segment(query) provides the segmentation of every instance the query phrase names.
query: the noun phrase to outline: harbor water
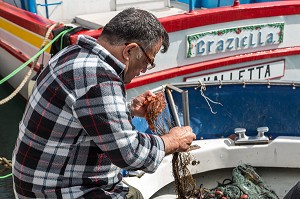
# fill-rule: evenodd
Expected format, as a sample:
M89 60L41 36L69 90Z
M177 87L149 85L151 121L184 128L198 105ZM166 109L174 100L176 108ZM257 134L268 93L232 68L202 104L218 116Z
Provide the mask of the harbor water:
M15 96L12 100L0 106L0 157L3 157L9 160L11 160L12 153L18 133L18 125L22 117L25 108L26 102L23 98L19 96ZM0 178L0 199L8 199L13 198L12 182L12 178L9 174L11 173L11 169L5 171L0 173L1 177L9 175L5 178ZM13 92L11 85L5 84L0 85L0 101L6 97ZM4 167L0 166L0 172ZM1 75L0 79L2 79Z

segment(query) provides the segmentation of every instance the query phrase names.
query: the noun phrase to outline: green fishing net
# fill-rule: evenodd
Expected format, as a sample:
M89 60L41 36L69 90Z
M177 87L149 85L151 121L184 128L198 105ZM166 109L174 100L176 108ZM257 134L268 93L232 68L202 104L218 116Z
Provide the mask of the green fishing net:
M230 182L226 183L224 182L219 184L216 188L210 189L200 189L199 193L198 198L209 199L265 199L279 199L275 192L268 187L264 182L262 177L258 175L254 168L248 164L242 164L233 169L232 176L232 180L227 180Z

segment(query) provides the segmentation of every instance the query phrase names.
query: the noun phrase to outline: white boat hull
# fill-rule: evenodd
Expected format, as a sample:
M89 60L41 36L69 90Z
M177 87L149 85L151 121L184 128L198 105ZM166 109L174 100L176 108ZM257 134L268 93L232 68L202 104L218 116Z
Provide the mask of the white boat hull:
M258 145L236 146L231 139L222 139L200 140L192 142L202 148L190 151L193 160L201 163L194 165L190 165L189 169L197 183L199 187L203 183L203 187L212 189L216 187L218 182L223 182L223 180L232 178L232 169L238 165L245 163L249 164L258 169L257 172L276 193L281 198L300 180L300 164L299 160L300 156L297 149L300 143L300 137L278 137L268 144ZM140 190L143 194L144 198L170 198L174 199L177 197L175 193L174 178L172 174L172 156L168 155L163 161L157 171L153 174L145 174L141 177L129 177L125 178L126 182Z

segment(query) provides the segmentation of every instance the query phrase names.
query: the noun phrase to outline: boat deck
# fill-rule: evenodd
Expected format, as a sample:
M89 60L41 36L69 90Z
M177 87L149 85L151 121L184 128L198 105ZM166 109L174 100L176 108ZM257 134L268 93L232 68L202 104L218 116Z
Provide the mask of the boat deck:
M111 19L121 11L109 11L111 12L98 13L79 15L75 17L75 24L77 25L86 27L92 29L98 29L103 27L104 25L108 23L110 19ZM159 18L176 15L178 14L187 13L189 9L188 4L186 4L179 2L171 2L171 7L167 7L160 9L156 9L149 11L152 13L157 17Z

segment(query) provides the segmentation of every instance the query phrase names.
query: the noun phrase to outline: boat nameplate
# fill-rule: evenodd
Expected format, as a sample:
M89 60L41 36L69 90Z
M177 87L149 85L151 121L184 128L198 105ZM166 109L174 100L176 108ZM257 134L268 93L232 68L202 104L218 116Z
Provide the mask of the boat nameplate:
M229 28L210 31L191 34L187 36L187 58L210 55L214 54L221 53L236 51L241 50L252 49L260 47L265 47L274 46L275 49L279 44L283 42L283 38L284 24L283 22L275 22L277 23L259 24L248 26L242 26Z
M212 73L207 73L195 76L193 76L185 78L186 83L187 82L200 81L205 82L222 80L220 81L229 80L262 80L279 78L284 76L285 70L285 60L278 60L280 61L269 62L256 65L246 66L229 70L220 71Z

